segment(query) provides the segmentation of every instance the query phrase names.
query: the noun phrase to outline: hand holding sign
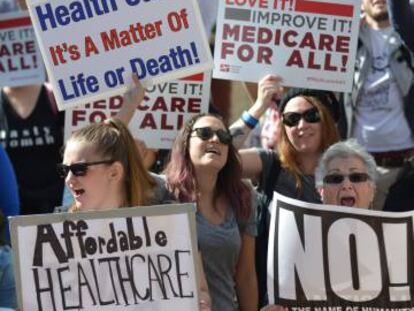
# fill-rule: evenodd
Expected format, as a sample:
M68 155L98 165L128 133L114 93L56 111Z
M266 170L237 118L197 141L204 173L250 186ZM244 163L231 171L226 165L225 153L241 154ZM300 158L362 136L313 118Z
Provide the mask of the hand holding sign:
M260 102L264 109L267 110L271 105L275 103L275 100L280 98L283 93L283 88L281 84L283 80L280 76L268 74L259 81L259 85L257 97L257 101L255 102Z
M266 111L269 108L273 105L275 105L276 99L280 98L283 93L283 88L281 84L284 80L279 76L271 74L265 76L259 81L257 98L253 106L249 110L249 114L255 118L255 119L259 119Z

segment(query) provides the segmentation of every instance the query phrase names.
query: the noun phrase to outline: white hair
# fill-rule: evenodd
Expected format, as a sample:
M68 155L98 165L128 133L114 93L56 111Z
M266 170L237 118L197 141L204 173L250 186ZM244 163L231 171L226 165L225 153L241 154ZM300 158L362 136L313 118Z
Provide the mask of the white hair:
M323 154L319 161L318 165L315 172L315 182L317 187L323 186L323 180L327 173L327 166L333 159L338 158L342 158L357 157L362 160L367 170L368 175L373 182L376 178L376 164L373 156L368 153L364 148L353 139L349 139L349 140L338 142L329 147Z

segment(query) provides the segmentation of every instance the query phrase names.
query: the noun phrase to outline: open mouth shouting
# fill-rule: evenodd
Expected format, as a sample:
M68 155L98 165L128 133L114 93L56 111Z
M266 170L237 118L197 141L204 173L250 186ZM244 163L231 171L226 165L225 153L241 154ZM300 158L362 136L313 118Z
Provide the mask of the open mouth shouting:
M85 193L85 190L83 189L71 189L73 194L74 198L77 199Z
M345 206L351 207L355 206L356 201L355 197L351 196L345 196L340 198L340 205Z

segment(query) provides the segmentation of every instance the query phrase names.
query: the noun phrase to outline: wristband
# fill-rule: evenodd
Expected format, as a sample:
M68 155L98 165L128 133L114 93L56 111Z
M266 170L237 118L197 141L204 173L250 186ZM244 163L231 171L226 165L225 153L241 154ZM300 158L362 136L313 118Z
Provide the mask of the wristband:
M254 127L258 124L259 120L253 117L249 112L245 111L244 111L241 117L241 119L244 123L245 125L251 129L256 128Z

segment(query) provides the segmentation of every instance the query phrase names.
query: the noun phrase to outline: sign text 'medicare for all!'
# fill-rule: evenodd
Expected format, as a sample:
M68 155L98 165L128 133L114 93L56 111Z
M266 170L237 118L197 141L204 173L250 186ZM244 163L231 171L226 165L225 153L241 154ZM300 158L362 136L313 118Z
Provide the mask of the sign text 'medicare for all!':
M280 74L286 86L316 88L337 91L351 91L359 25L360 0L329 1L299 0L222 0L220 4L217 27L214 77L219 78L254 82L258 81L267 74Z

